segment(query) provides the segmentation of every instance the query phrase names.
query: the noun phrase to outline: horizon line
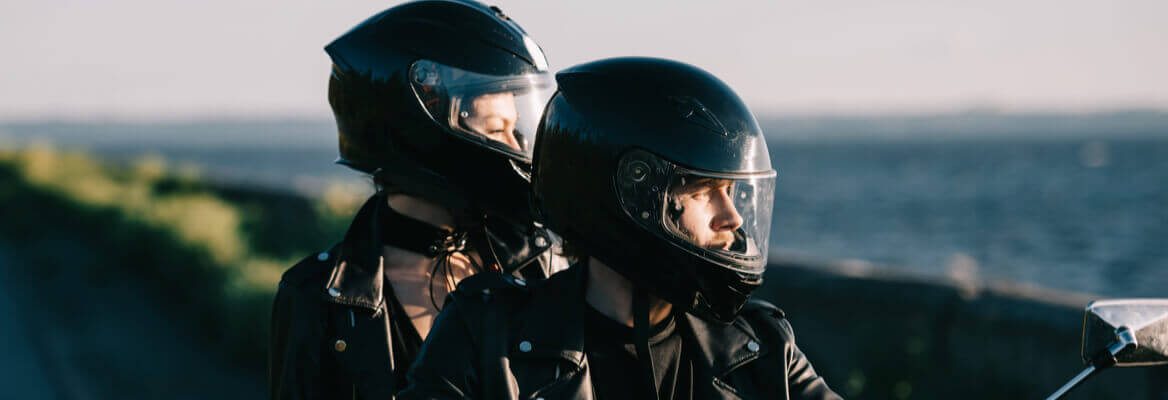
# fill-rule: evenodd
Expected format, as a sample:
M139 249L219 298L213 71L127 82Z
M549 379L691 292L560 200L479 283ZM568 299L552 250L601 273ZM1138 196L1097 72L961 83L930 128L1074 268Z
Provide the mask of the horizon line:
M938 108L841 109L814 109L802 110L786 109L755 112L758 121L803 119L894 119L960 116L1073 116L1077 117L1111 115L1131 113L1152 114L1168 114L1168 106L1152 105L1126 105L1122 106L1086 108L1066 107L1012 107L978 106ZM130 112L35 113L20 113L0 114L0 124L82 123L141 124L215 122L311 122L334 121L331 112L306 112L294 111L237 112L201 112L146 113Z

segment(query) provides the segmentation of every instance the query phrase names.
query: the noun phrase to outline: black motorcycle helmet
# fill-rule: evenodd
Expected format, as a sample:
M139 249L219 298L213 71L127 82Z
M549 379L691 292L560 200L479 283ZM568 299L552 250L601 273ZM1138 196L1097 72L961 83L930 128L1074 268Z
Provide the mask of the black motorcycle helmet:
M324 48L333 61L328 97L337 121L340 157L336 162L385 179L397 191L434 201L459 214L489 213L521 224L530 220L528 199L531 144L542 108L555 88L542 51L520 26L496 8L471 1L425 0L403 4L377 14L336 39Z
M754 289L760 285L766 264L775 177L763 133L751 112L734 92L716 77L696 67L674 61L646 58L618 58L593 62L566 69L556 75L558 90L546 108L537 137L532 185L547 227L590 256L596 257L636 284L679 308L704 318L724 322L732 321Z

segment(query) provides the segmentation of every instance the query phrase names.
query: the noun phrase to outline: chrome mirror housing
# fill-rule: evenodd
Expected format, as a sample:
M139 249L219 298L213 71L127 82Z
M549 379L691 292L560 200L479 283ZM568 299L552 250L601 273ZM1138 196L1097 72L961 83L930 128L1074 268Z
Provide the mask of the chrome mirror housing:
M1115 299L1094 301L1087 305L1085 312L1081 353L1086 369L1046 399L1057 400L1087 379L1104 369L1116 366L1126 367L1163 365L1168 363L1168 299Z
M1105 357L1104 352L1117 343L1126 340L1119 336L1129 335L1133 345L1125 345L1112 355L1114 359L1114 366L1126 367L1133 366L1148 366L1168 364L1168 299L1116 299L1094 301L1086 307L1083 326L1082 357L1085 364L1094 364L1100 361L1098 357Z

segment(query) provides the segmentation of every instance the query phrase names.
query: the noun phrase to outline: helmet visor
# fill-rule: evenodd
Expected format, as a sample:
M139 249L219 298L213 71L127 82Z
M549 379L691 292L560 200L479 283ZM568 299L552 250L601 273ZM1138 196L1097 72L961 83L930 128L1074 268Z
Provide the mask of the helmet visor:
M474 73L427 60L418 60L410 66L410 82L422 106L434 121L456 135L516 159L530 161L535 132L544 107L555 90L554 77L548 72L501 76Z
M623 210L639 225L697 256L739 272L757 274L765 270L776 173L772 170L759 173L721 173L691 170L674 164L647 152L634 150L622 157L616 179L617 190Z

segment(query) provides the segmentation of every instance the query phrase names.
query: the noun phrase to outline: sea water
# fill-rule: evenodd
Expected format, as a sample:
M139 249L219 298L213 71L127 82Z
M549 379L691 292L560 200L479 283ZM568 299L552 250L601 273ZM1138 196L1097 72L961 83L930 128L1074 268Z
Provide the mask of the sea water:
M1109 139L1103 131L1091 139L1052 138L933 140L906 138L887 139L773 140L768 144L778 176L770 242L774 252L826 259L859 259L902 272L930 276L959 276L965 279L1002 280L1108 296L1168 296L1168 135L1142 139ZM214 123L117 125L113 124L11 124L4 129L10 142L37 137L57 142L61 147L81 146L113 160L131 160L147 152L163 156L172 164L195 165L211 178L303 192L323 191L332 181L371 187L364 178L333 163L336 157L334 128L328 120L305 123Z
M1029 140L975 141L903 141L864 143L771 143L772 161L779 172L770 244L781 251L866 260L930 276L959 274L978 279L1002 279L1110 296L1168 296L1168 140Z

